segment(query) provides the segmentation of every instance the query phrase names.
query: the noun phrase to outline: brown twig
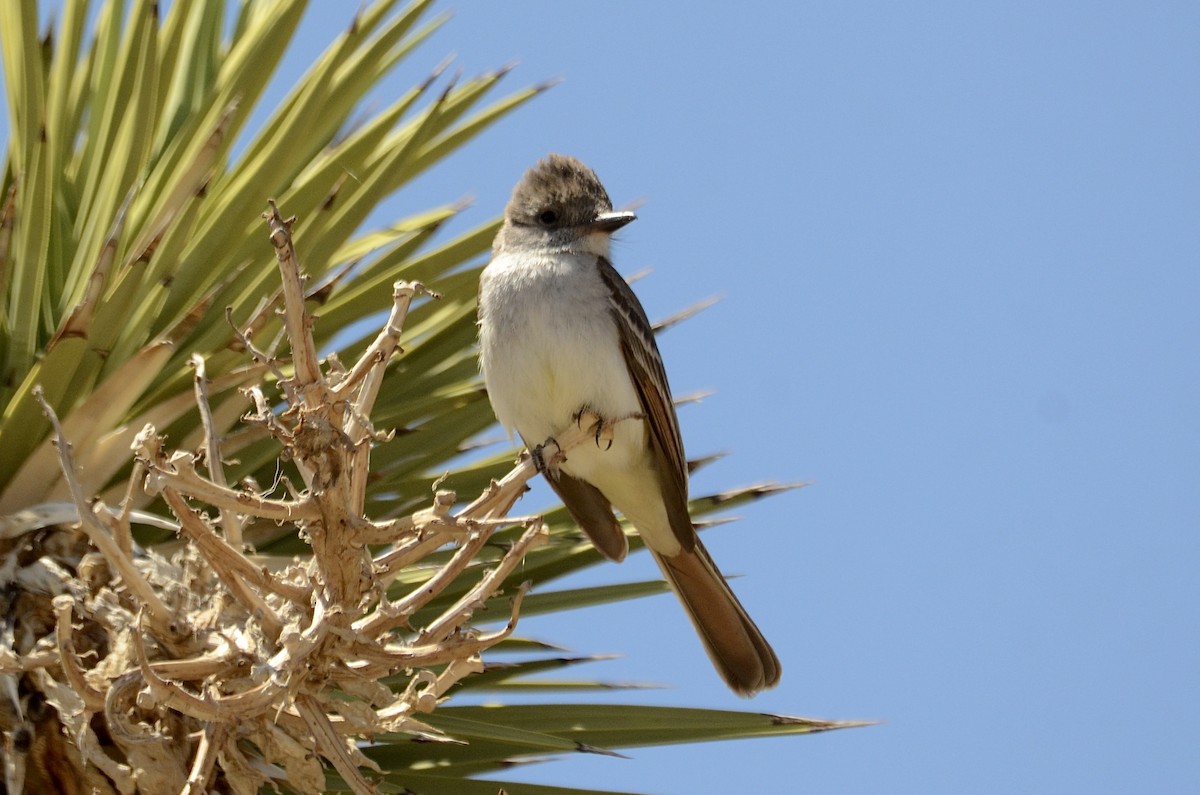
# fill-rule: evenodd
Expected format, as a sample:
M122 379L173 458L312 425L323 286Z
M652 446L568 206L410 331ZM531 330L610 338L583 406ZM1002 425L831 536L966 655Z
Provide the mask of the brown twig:
M117 543L109 527L102 523L86 500L76 475L70 444L64 435L57 414L45 399L42 389L38 386L33 388L35 397L41 405L55 432L55 443L59 452L61 467L80 517L81 526L91 542L99 549L116 569L127 586L148 609L159 626L165 628L173 624L176 617L133 564L132 560Z
M40 575L65 595L54 602L56 638L20 662L41 661L31 675L76 699L78 715L102 712L128 769L106 757L89 725L73 714L63 719L109 780L125 793L147 788L191 794L222 787L242 794L272 783L270 770L284 769L289 788L310 793L325 788L320 758L328 761L356 794L376 791L363 770L373 765L356 744L364 735L392 731L449 743L449 738L413 716L432 711L461 680L483 669L481 654L513 633L529 583L516 588L505 625L483 633L471 626L474 615L496 597L530 550L550 537L541 518L506 515L537 471L528 455L457 513L455 492L436 491L429 506L392 521L373 521L364 515L372 445L389 437L375 431L370 418L414 298L429 292L419 283L397 282L387 323L362 355L348 366L318 360L291 225L273 204L266 216L280 271L283 323L290 363L256 349L247 334L234 327L242 348L279 382L285 407L274 406L261 383L246 387L254 412L243 420L273 440L303 478L305 489L283 500L266 498L256 484L229 485L222 456L222 429L211 407L205 360L193 355L194 398L200 418L205 473L197 470L198 451L167 449L163 436L149 424L134 439L135 469L119 512L90 509L75 473L69 445L54 413L38 393L56 433L60 462L87 538L125 587L118 592L69 586L73 575L52 560L38 561ZM164 501L184 542L172 562L140 550L133 544L130 523L135 487ZM312 556L268 570L245 550L244 535L273 523L309 542ZM424 580L393 601L386 594L399 575L447 546L454 549ZM107 656L85 671L89 655L74 648L84 634L71 621L77 615L108 632ZM588 422L580 421L546 447L553 467L577 445L596 441ZM479 559L497 531L515 525L526 529L485 569ZM419 629L408 626L415 613L458 590L462 594ZM409 671L408 686L395 692L379 680ZM372 557L370 545L390 544ZM263 758L247 760L247 747Z
M220 488L227 488L227 483L220 451L220 441L213 419L207 391L208 384L204 359L199 354L193 354L188 361L194 369L194 389L197 405L199 409L205 441L204 445L206 462L210 481ZM235 548L241 549L242 544L242 522L238 514L227 507L220 507L219 511L220 521L227 541Z

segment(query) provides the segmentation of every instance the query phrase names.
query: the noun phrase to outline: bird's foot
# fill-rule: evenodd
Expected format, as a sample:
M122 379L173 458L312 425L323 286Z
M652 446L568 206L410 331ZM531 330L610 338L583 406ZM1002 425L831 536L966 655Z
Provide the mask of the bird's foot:
M566 459L556 440L552 436L541 444L537 445L530 450L531 458L537 471L549 479L556 480L562 463Z
M605 451L611 448L613 441L612 423L607 421L597 412L585 405L572 417L580 429L585 429L592 434L598 448L603 442Z
M573 416L580 429L586 428L592 435L598 448L602 446L606 451L612 448L615 434L614 428L619 422L629 419L643 419L644 415L637 412L613 418L605 418L588 406L584 406Z

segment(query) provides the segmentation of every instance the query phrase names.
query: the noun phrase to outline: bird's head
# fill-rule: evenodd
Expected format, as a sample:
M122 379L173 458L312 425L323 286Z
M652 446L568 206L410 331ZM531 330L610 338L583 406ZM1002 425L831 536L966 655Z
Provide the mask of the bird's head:
M607 254L610 234L637 218L633 212L613 210L609 196L593 170L575 158L551 153L527 172L517 185L505 209L505 224L497 238L496 248L517 246Z

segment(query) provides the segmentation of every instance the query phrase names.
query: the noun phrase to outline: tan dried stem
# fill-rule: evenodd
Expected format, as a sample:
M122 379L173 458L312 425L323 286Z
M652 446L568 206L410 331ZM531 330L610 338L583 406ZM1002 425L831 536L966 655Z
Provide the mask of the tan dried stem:
M205 439L204 443L205 457L210 480L217 486L225 489L228 485L220 452L221 446L208 398L208 384L204 358L198 354L193 354L189 359L189 363L194 369L194 389ZM219 508L220 521L226 539L234 548L240 549L242 545L242 523L237 513L226 507Z
M291 235L294 218L283 219L273 201L269 201L270 210L265 214L280 270L284 297L284 322L288 339L291 344L292 362L301 405L312 411L329 402L319 364L315 343L311 335L312 318L304 311L304 287L298 260Z
M227 585L232 582L243 580L263 591L280 595L300 605L307 605L311 591L284 581L260 567L255 565L240 552L213 532L211 526L202 520L187 504L179 493L171 488L164 488L163 493L165 501L180 521L182 532L190 538L205 557L218 575L235 575L227 580Z
M78 663L74 649L72 618L74 600L68 596L62 595L55 598L52 603L56 614L56 638L58 651L64 676L76 693L82 700L86 709L92 712L100 712L104 706L104 694L92 687Z
M296 707L304 721L323 756L330 760L341 776L357 795L369 795L376 792L375 787L362 776L355 761L351 756L345 740L334 730L327 715L311 697L306 696L297 699Z
M162 448L162 439L152 426L148 426L136 436L132 448L147 471L146 487L151 494L157 494L165 485L220 509L240 511L260 519L279 522L296 522L318 518L320 509L309 501L286 501L269 499L249 492L219 486L206 479L195 470L193 454L178 452L168 458Z
M134 565L131 557L122 550L109 526L103 523L89 504L78 481L69 441L65 437L57 414L45 399L41 386L36 386L33 392L54 429L55 443L59 453L61 467L79 516L81 526L91 542L117 570L125 584L136 598L148 608L154 621L163 629L171 626L176 617Z
M283 769L288 787L304 793L324 789L323 758L357 794L376 791L362 769L373 766L357 746L366 734L404 731L424 739L448 739L413 716L434 710L456 684L482 669L481 654L513 633L528 583L514 589L506 625L483 633L471 627L472 617L498 595L529 550L549 539L541 518L506 516L537 470L528 455L457 513L455 492L439 490L428 507L392 521L374 521L364 515L371 446L390 437L375 430L369 418L413 300L428 291L418 283L394 284L391 311L382 331L351 365L318 361L291 226L272 205L266 217L279 264L284 332L290 363L256 349L243 331L234 332L265 378L272 374L287 410L277 411L264 383L245 388L254 409L244 421L279 444L281 459L293 462L307 488L284 499L268 499L255 484L230 485L223 467L221 431L211 406L204 359L194 356L194 396L203 432L204 473L197 470L198 451L169 450L159 432L149 424L133 439L134 475L119 512L91 508L76 478L69 446L51 408L42 403L55 429L61 463L85 534L112 572L80 586L53 560L42 564L42 573L62 595L54 604L55 638L10 667L18 673L37 661L36 677L57 695L63 726L72 726L84 764L119 791L196 793L216 789L249 794L273 783L268 771ZM136 549L129 531L135 486L161 499L175 517L184 543L171 561ZM312 556L266 567L245 550L244 531L273 523L309 542ZM551 468L578 444L596 443L586 418L546 445ZM455 552L393 600L387 596L401 574L448 546ZM519 538L485 569L477 563L496 530L523 525ZM117 751L110 757L80 715L103 713ZM104 656L75 650L79 638L107 632ZM417 613L439 602L447 603L421 627L410 626ZM379 680L408 672L408 686L395 693ZM72 623L80 615L90 635ZM388 545L372 557L370 545Z
M228 723L210 723L205 725L199 739L192 766L186 783L180 795L206 795L209 791L209 783L212 779L221 748L232 729Z

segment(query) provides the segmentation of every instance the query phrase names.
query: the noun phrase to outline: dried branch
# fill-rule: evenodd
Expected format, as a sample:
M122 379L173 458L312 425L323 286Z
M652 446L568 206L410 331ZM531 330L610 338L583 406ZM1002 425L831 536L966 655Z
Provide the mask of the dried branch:
M147 606L155 620L163 627L170 625L176 617L136 568L131 558L121 548L110 529L98 517L88 503L77 478L69 441L65 438L57 414L45 399L42 389L38 386L34 388L34 395L53 427L62 469L80 518L82 528L90 540L118 570L124 582L142 603Z
M194 468L194 455L187 453L175 453L168 459L162 449L162 438L158 436L153 426L148 426L136 436L133 447L139 461L148 471L144 486L150 494L158 494L163 487L169 486L180 492L222 509L235 510L260 519L281 522L298 522L319 517L318 506L306 501L283 501L270 499L243 491L222 487L203 478Z
M219 753L226 737L232 728L226 723L206 724L200 738L191 770L184 788L179 795L203 795L209 792L209 782L213 776Z
M308 409L315 409L329 402L319 364L315 344L311 333L312 319L305 310L303 280L291 235L294 218L284 219L279 213L274 201L269 201L270 210L264 216L268 223L271 241L275 248L277 260L279 264L285 305L284 320L288 339L291 345L293 367L301 405Z
M455 685L483 668L481 655L515 629L528 582L514 591L504 626L483 633L472 626L473 616L496 599L529 550L549 539L541 518L506 515L537 471L529 456L456 513L457 494L441 489L428 507L391 521L375 521L364 514L371 447L390 438L374 430L370 416L414 298L431 294L417 282L394 284L392 309L382 330L355 363L319 362L291 227L272 204L266 217L279 266L288 363L252 347L248 332L234 331L266 381L245 388L254 408L243 422L274 440L281 458L299 471L306 488L286 499L267 499L256 484L230 485L222 458L222 433L209 402L205 360L193 355L194 396L203 434L198 450L171 450L155 427L146 425L131 445L136 466L119 511L90 501L80 485L64 430L45 401L74 508L62 516L78 520L83 530L58 558L44 557L17 574L55 598L40 642L17 653L11 636L0 647L0 675L25 677L41 690L79 751L76 763L100 790L136 793L228 791L248 794L279 781L296 792L322 792L327 764L358 794L377 791L363 770L373 766L358 748L363 737L380 732L406 732L423 740L451 740L413 716L435 710ZM183 541L169 560L132 543L133 504L145 495L160 497L175 521L160 516L156 523L176 530ZM272 523L308 542L312 555L265 566L244 547L244 532ZM552 468L577 445L596 443L592 419L585 417L547 444L542 456ZM525 529L486 569L477 564L496 531L516 525ZM397 576L414 566L428 567L429 575L394 599ZM439 613L422 627L411 627L414 616L436 604ZM90 715L102 715L109 730L102 741L90 726ZM408 684L394 692L379 680L404 673ZM450 558L430 568L430 556L450 546ZM8 537L21 539L28 526L15 523ZM388 545L372 556L371 545Z
M191 510L178 492L169 488L163 491L164 498L174 514L179 518L182 530L197 546L218 575L235 575L227 580L227 585L243 579L258 589L279 595L299 604L307 604L311 590L282 581L260 567L256 566L238 550L215 534L210 526Z
M220 453L220 443L208 399L208 384L203 357L194 353L188 360L195 371L194 380L194 389L205 438L204 447L205 455L210 481L224 489L227 485ZM233 547L240 548L242 544L242 524L237 513L223 506L219 511L221 524L226 538Z
M68 682L83 702L86 709L91 712L100 712L104 706L104 694L92 687L78 663L72 638L73 630L71 621L73 600L68 596L59 596L52 600L57 619L56 624L56 634L57 646L63 672Z

